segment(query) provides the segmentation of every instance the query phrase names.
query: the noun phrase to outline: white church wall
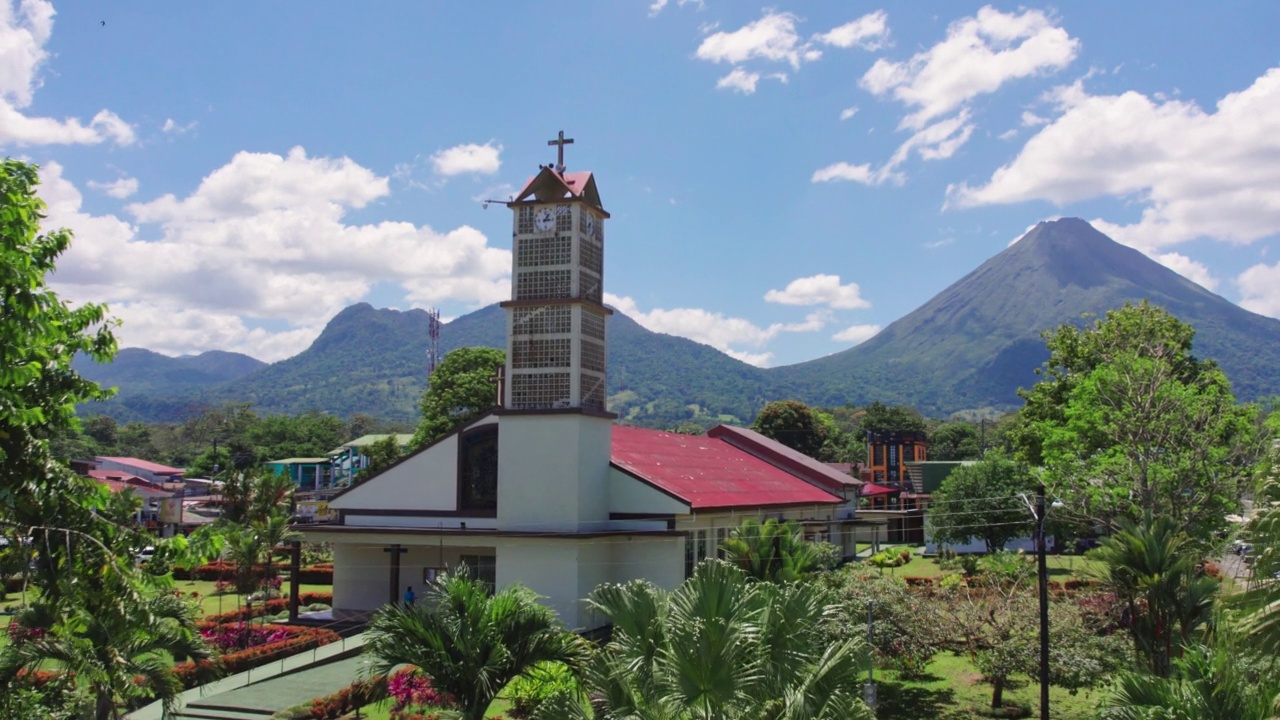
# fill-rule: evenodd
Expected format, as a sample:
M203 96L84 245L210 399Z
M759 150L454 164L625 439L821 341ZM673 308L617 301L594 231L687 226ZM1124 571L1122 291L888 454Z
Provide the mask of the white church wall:
M611 545L610 581L619 584L638 579L645 579L666 590L672 590L684 581L684 547L685 539L681 537L628 537Z
M542 602L556 612L562 622L569 628L584 628L581 599L586 595L579 586L578 547L583 541L521 538L500 539L497 549L496 580L501 589L518 582L543 597Z
M369 481L359 485L330 502L330 508L337 510L378 508L386 509L430 511L452 511L457 509L457 467L458 444L457 435L446 438L424 451L398 464Z
M616 468L609 467L609 508L612 513L644 513L678 515L685 515L691 511L688 505Z
M349 543L334 543L334 554L333 608L346 611L370 611L382 606L389 598L389 555L376 545Z
M499 528L506 530L571 531L604 526L608 519L608 469L612 424L608 419L573 413L553 415L507 415L501 417L499 451L498 512Z

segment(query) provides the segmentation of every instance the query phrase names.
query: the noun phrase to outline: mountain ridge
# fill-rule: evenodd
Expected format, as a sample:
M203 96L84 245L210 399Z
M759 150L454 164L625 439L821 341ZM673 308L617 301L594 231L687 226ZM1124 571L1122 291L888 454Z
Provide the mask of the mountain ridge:
M1128 247L1118 244L1079 218L1041 222L1015 242L864 343L820 358L768 369L757 368L687 338L651 332L620 312L609 318L609 389L611 409L630 422L670 425L684 420L746 422L770 399L794 398L817 405L863 404L875 400L912 405L929 415L944 416L960 410L1009 409L1020 403L1015 391L1036 382L1035 371L1048 356L1041 334L1065 323L1083 325L1085 312L1100 315L1127 302L1149 299L1196 328L1195 355L1217 360L1232 381L1238 397L1246 400L1280 392L1280 322L1245 310ZM377 309L360 302L339 312L309 347L292 357L216 383L169 393L134 389L101 409L121 417L180 414L206 403L253 402L264 412L299 412L313 407L343 415L361 411L388 420L412 421L425 379L428 317L424 310ZM441 342L443 353L462 346L505 347L506 313L495 303L444 324Z

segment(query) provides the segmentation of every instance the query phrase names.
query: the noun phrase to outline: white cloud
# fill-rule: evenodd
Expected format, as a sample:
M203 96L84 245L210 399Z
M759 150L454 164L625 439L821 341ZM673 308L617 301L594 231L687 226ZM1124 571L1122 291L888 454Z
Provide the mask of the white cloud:
M833 335L831 339L841 342L848 342L856 345L869 339L879 333L881 329L881 325L867 324L860 324L851 326Z
M1048 119L1041 117L1030 111L1024 111L1021 116L1021 124L1026 127L1030 127L1042 125L1048 123Z
M797 70L802 62L816 60L822 53L805 43L796 32L797 17L792 13L767 10L761 18L732 32L717 32L707 36L696 50L695 57L715 63L725 62L739 64L752 59L758 59L776 62L786 62Z
M889 30L887 20L887 13L883 10L879 10L837 27L825 33L815 35L814 39L821 43L841 48L850 48L855 46L874 51L883 47L887 43Z
M869 185L874 183L874 175L869 164L864 164L855 166L845 162L841 161L815 171L811 177L811 182L828 182L840 180L854 181Z
M194 129L198 125L197 121L192 121L186 124L180 124L171 118L167 118L161 127L161 131L167 134L178 135L182 135Z
M875 95L890 94L915 111L903 118L902 127L919 130L935 118L956 110L975 97L995 91L1008 81L1062 69L1076 57L1080 44L1039 10L1005 14L989 6L979 10L976 16L962 19L951 24L943 41L903 62L880 59L864 75L860 84Z
M1235 282L1242 292L1241 306L1254 312L1276 318L1280 318L1280 262L1272 265L1258 264L1249 268L1239 275Z
M860 296L860 289L857 283L841 284L839 275L818 274L813 276L801 278L792 281L782 290L770 289L763 298L768 302L789 305L825 305L837 309L854 309L869 308L871 304Z
M842 121L850 119L856 115L859 110L859 108L855 106L852 106L841 111L839 118Z
M100 111L86 124L75 118L59 119L27 116L20 111L31 104L36 90L42 82L38 72L50 55L44 48L52 33L54 9L48 0L23 0L16 10L10 0L0 0L0 143L9 143L19 146L54 144L97 144L109 139L124 146L135 142L134 129L114 113L105 109Z
M653 0L649 7L649 17L655 17L669 4L670 0ZM677 0L677 6L682 7L689 4L693 4L700 10L704 8L704 0Z
M265 360L276 360L301 351L337 311L364 298L376 283L389 283L402 289L411 304L454 302L478 307L509 295L510 251L488 246L485 235L466 225L444 233L407 222L388 221L363 225L348 224L343 216L389 194L388 181L349 159L311 158L299 147L285 155L242 152L211 173L185 198L168 195L127 206L134 223L113 215L94 216L82 211L82 196L55 161L42 168L42 195L50 207L47 227L70 227L77 235L53 278L60 292L73 301L106 301L126 322L118 334L123 344L179 354L215 348L236 349Z
M759 73L745 71L741 68L735 68L730 73L719 79L716 85L716 89L731 89L747 95L754 93L761 77Z
M1153 259L1194 282L1211 291L1216 291L1219 284L1218 278L1214 277L1208 267L1203 263L1176 252L1149 254Z
M1139 221L1125 225L1106 223L1105 232L1117 240L1150 253L1160 248L1201 237L1243 244L1280 232L1280 68L1271 68L1246 89L1224 96L1210 113L1191 102L1172 100L1161 102L1132 91L1119 95L1088 95L1080 82L1060 89L1054 95L1062 114L1032 137L1013 161L995 171L988 182L973 188L963 184L948 188L948 205L963 207L1046 200L1060 205L1100 197L1125 198L1144 207Z
M828 315L821 311L809 314L802 323L777 323L761 327L744 318L728 317L721 313L695 308L655 309L643 312L632 298L605 293L604 301L651 331L680 336L711 346L744 362L763 367L767 366L772 357L772 352L751 352L740 347L761 348L783 332L810 332L821 330L828 320Z
M90 181L86 184L92 189L97 190L111 197L122 199L129 197L137 192L139 185L139 181L135 178L122 178L109 182L100 182Z
M431 159L436 173L445 176L452 176L469 173L482 174L493 174L500 170L502 145L490 141L484 144L463 144L439 151L432 155Z

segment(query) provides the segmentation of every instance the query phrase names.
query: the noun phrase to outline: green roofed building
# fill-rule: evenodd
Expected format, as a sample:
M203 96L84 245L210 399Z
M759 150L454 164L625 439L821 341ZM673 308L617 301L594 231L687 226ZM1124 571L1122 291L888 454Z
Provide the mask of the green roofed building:
M368 465L368 458L364 453L364 449L393 435L389 434L368 434L346 443L330 451L328 461L332 469L332 487L344 487L350 484L354 475ZM401 450L407 448L412 440L413 434L394 433Z
M323 490L332 486L332 474L330 460L327 456L316 458L291 458L269 461L264 464L276 475L288 475L293 481L298 490L303 491Z

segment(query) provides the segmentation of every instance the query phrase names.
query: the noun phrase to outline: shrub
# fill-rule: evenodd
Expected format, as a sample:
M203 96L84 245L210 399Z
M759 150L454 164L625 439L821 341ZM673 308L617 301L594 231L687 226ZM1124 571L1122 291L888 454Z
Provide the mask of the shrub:
M529 674L518 677L506 686L504 695L513 705L509 714L518 718L526 718L531 716L541 704L551 698L565 695L578 696L582 692L577 679L569 668L562 663L543 663L534 668Z
M871 565L881 568L890 567L897 567L903 565L909 558L909 553L906 560L897 552L891 553L887 550L883 550L871 556L867 561Z
M288 610L288 598L279 598L253 604L236 610L220 614L209 615L203 620L207 623L218 624L232 622L240 622L260 617L264 615L274 615ZM317 604L322 604L328 606L332 605L332 593L326 592L308 592L299 594L299 608Z
M337 633L325 629L295 626L266 626L281 631L284 636L280 640L222 655L218 660L196 662L190 661L176 664L173 669L187 688L196 686L215 671L220 670L228 675L248 670L296 653L326 645L341 639ZM213 627L206 623L201 623L201 631Z

